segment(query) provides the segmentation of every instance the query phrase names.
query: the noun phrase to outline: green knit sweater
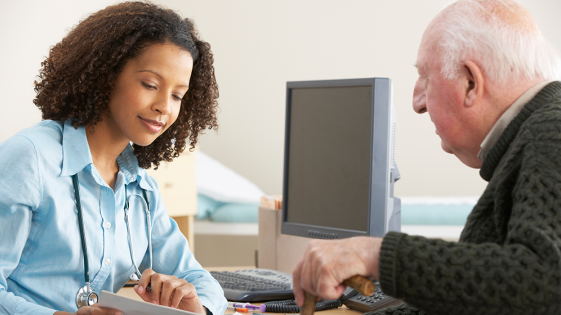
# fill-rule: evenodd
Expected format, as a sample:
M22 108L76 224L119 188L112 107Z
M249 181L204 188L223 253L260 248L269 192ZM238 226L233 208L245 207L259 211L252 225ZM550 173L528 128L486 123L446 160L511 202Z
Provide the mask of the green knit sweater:
M469 216L458 243L391 232L384 237L380 257L380 280L383 291L389 295L403 299L407 303L376 312L374 314L444 314L448 315L459 314L561 314L561 82L551 82L530 101L507 127L487 156L480 171L482 178L490 182Z

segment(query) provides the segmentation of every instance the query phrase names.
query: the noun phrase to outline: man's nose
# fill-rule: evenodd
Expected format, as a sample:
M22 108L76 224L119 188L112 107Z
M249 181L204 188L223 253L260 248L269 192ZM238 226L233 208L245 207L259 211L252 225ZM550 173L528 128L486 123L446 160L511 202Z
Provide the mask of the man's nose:
M413 109L416 113L421 114L425 113L427 111L426 106L426 90L422 88L419 85L419 84L418 80L415 86L413 97Z

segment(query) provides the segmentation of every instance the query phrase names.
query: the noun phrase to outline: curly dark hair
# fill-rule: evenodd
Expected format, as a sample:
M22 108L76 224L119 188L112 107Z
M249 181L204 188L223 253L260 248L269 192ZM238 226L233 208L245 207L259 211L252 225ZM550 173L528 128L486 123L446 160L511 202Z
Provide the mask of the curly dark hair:
M171 43L190 52L194 62L188 91L182 100L179 115L174 124L148 146L132 145L140 167L149 168L154 164L156 170L160 161L170 161L184 151L188 137L191 150L196 146L198 136L206 129L217 129L218 90L213 65L214 59L208 43L201 40L192 21L188 19L183 19L173 11L151 3L135 2L126 2L108 7L91 15L74 27L62 41L51 48L49 56L42 62L39 76L40 82L35 82L36 97L33 102L42 112L42 118L60 121L71 119L74 127L94 125L102 120L102 114L108 111L108 102L114 86L114 80L120 73L128 61L141 55L148 46L158 43Z

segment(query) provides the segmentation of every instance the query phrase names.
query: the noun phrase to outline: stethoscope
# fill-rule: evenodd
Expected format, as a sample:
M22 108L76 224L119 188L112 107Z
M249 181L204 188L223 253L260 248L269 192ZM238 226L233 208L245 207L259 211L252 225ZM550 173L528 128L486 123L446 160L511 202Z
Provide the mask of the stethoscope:
M76 304L78 308L85 306L91 306L97 303L99 295L91 289L89 278L89 271L87 253L87 249L84 230L83 221L79 191L79 183L77 174L73 174L72 177L78 214L78 220L84 261L85 279L86 285L78 290L76 297ZM127 197L127 187L125 184L125 201L124 210L127 229L130 252L133 264L136 272L130 275L130 279L134 281L139 281L141 274L135 261L131 234L129 222L129 203ZM148 200L145 189L142 189L144 200L146 204L145 210L147 219L149 248L150 266L149 268L152 269L152 255L151 230L150 209Z

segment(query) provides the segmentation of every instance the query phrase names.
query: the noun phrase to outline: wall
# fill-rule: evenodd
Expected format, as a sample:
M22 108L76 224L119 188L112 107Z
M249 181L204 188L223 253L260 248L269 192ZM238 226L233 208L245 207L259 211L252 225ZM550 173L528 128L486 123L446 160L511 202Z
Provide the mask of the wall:
M396 158L403 179L396 184L396 196L456 196L479 195L486 185L476 170L467 168L454 157L443 152L428 115L416 115L411 108L411 97L417 73L413 66L423 30L440 8L441 0L365 1L290 0L284 1L241 0L237 1L207 1L161 0L156 2L177 10L184 16L195 20L202 38L211 43L215 57L216 74L220 88L220 132L209 131L200 141L201 150L248 178L270 194L281 194L282 188L285 94L286 81L371 77L391 77L394 85L394 97L398 118ZM0 87L2 118L0 126L0 142L41 119L40 114L33 104L33 83L43 57L47 55L49 47L59 41L70 28L86 15L115 2L102 0L82 1L59 0L45 1L12 1L0 2L0 70ZM561 9L561 0L525 0L520 2L534 14L547 38L561 50L561 20L557 17Z

